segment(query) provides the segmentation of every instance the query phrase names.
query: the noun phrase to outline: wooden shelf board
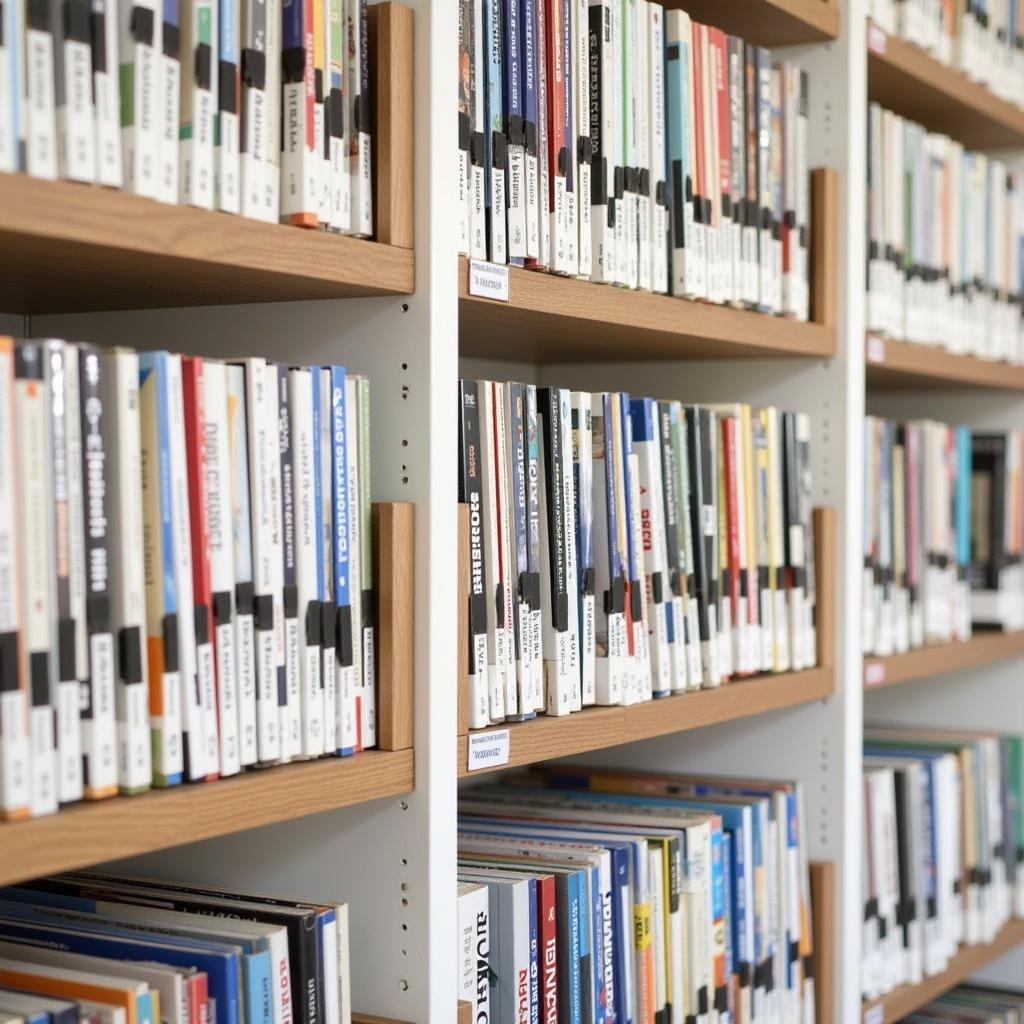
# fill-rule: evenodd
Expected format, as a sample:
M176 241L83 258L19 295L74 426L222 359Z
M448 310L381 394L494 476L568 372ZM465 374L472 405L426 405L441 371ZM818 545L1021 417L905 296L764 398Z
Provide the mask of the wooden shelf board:
M459 258L459 317L460 355L487 358L509 358L539 363L674 359L804 357L827 358L835 354L835 330L818 323L805 323L743 310L634 291L517 268L509 268L510 302L506 303L468 295L468 260Z
M348 758L333 758L251 771L232 778L66 807L53 816L0 824L0 886L44 874L84 868L99 863L168 848L409 792L413 786L413 750L395 751L368 750Z
M976 667L1024 655L1024 632L990 632L977 633L968 641L934 645L884 658L864 657L864 689L869 690L892 686L964 669Z
M827 0L746 0L741 4L724 4L719 0L668 0L665 6L669 8L682 8L698 21L719 27L727 32L740 35L749 42L764 46L779 46L818 42L834 39L838 36L840 22L838 6Z
M1024 921L1014 920L1005 925L992 943L986 945L963 947L953 958L945 971L916 985L904 985L878 1000L864 1005L862 1016L863 1024L893 1024L969 978L982 968L1024 942Z
M731 681L720 688L690 692L626 707L594 707L565 716L539 716L531 721L498 725L478 732L487 733L508 729L510 737L510 760L499 768L520 767L553 759L699 728L807 703L831 696L835 688L832 668L819 667L810 670ZM467 771L468 735L461 735L458 744L458 771L460 777L485 775L489 769Z
M907 389L919 388L941 390L984 388L1024 392L1024 366L1015 366L1002 362L988 361L972 356L953 354L943 349L914 343L882 339L876 335L868 335L865 346L865 366L867 387L878 390Z
M21 174L0 174L0 310L17 314L318 299L410 293L414 286L413 249L279 224L267 224L224 213L162 204L126 193L76 183L40 181Z
M920 123L930 130L944 133L972 148L1019 146L1024 138L1024 110L998 98L984 87L939 62L917 47L886 32L869 20L867 28L868 63L868 97L886 108Z

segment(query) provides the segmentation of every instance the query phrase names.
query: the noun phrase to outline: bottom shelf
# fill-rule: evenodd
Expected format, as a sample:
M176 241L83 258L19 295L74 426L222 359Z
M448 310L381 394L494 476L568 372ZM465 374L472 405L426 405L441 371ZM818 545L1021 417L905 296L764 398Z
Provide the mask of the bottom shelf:
M863 1024L891 1024L914 1012L969 978L982 968L1024 942L1024 920L1012 920L1004 926L992 943L963 947L951 960L946 970L915 985L903 985L879 999L865 1005L862 1016Z

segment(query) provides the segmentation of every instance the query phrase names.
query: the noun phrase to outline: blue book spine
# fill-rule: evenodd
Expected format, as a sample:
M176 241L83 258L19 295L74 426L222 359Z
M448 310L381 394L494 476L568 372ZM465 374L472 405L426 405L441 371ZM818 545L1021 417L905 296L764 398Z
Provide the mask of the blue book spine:
M581 888L584 884L582 871L574 873L570 876L569 891L569 934L570 1004L568 1008L569 1016L569 1024L582 1024L582 997L580 972L581 946Z
M487 53L484 143L485 165L485 192L488 209L491 204L491 176L493 167L499 165L503 171L505 162L503 125L504 121L503 94L503 72L504 50L502 34L501 0L483 0L484 24L484 45Z
M607 999L605 982L604 959L603 897L601 889L600 869L595 865L590 872L591 911L590 920L590 935L591 959L593 975L594 999L593 1005L596 1024L607 1024Z
M328 951L327 936L334 932L337 926L337 918L335 910L327 910L317 915L317 976L315 980L317 991L316 997L318 1005L323 1006L328 982ZM331 1024L328 1020L323 1024ZM336 977L336 969L333 977ZM336 948L336 938L334 944Z
M297 50L304 51L305 37L303 22L304 5L302 0L282 0L282 51Z
M627 919L626 905L630 882L630 865L631 851L626 847L613 849L612 892L612 909L614 942L613 951L614 1007L624 1024L633 1024L633 1019L630 1015L627 984L628 971L627 958L633 956L633 921ZM630 901L628 913L632 913L632 905Z
M965 574L970 561L971 539L971 482L972 460L972 437L970 429L966 427L957 427L956 432L957 464L956 515L956 540L957 560L961 574Z
M520 17L523 112L527 152L536 155L537 151L536 131L538 122L538 94L536 77L537 55L537 0L518 0L521 5Z
M147 937L144 933L118 934L113 930L93 931L78 930L68 926L7 920L0 920L0 938L110 959L157 962L174 967L193 968L207 973L210 997L216 1004L216 1024L242 1024L239 1013L238 954L221 949L214 949L213 944L189 940L187 945L174 945Z
M516 142L513 131L513 122L518 121L517 128L521 131L523 112L522 92L521 33L520 0L504 0L503 5L504 20L503 29L504 35L505 57L503 72L503 99L506 131L510 137L510 142Z
M160 1024L160 1022L154 1020L153 1009L153 998L151 992L147 991L136 995L136 1012L138 1024Z
M313 367L311 371L312 377L312 451L314 494L314 507L318 516L322 507L323 489L324 484L321 471L322 448L321 439L322 419L320 377L319 367ZM324 577L324 543L323 532L318 523L315 532L316 563L317 569L317 600L323 602L326 597L326 589Z
M537 907L537 892L538 888L536 879L529 879L529 910L530 960L529 988L530 998L530 1018L531 1024L540 1024L540 973L539 950L539 931Z
M349 566L349 528L347 444L346 425L346 376L344 367L333 366L331 370L332 416L332 432L333 456L332 461L334 594L337 616L336 652L339 668L344 669L353 664L353 650L351 620L351 596ZM354 745L346 745L339 735L338 754L348 756L354 753ZM340 703L342 696L339 687L338 698Z
M245 1024L273 1024L273 1004L271 970L271 957L268 951L242 956L243 982L245 994L244 1010Z

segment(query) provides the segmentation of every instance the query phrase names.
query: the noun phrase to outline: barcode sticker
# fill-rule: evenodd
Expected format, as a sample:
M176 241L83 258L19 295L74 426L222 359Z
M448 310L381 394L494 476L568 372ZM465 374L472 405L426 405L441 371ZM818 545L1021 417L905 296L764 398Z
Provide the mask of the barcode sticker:
M467 768L469 772L508 765L510 758L510 733L508 729L503 729L469 735Z
M880 364L885 362L885 358L886 352L884 339L877 335L868 335L866 341L866 361L873 364Z
M868 29L868 49L881 55L885 55L887 44L887 34L882 28L875 24L869 22Z
M509 271L508 266L477 260L470 260L469 294L475 296L505 302L510 302Z
M884 661L873 661L865 663L864 670L864 683L866 687L880 686L885 683L886 674Z
M863 1017L863 1024L881 1024L884 1020L884 1009L881 1004L877 1004L865 1010Z

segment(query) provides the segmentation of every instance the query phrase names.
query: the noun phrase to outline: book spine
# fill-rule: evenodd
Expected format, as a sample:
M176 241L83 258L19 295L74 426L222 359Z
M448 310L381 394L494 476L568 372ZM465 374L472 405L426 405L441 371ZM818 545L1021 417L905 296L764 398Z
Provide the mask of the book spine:
M159 86L160 93L159 106L158 170L156 198L161 202L177 204L179 196L179 125L180 121L181 41L179 0L162 0L161 52Z
M239 51L240 19L239 0L218 0L217 23L217 108L215 131L216 195L218 208L226 212L239 213L241 209L240 131L240 60Z
M266 160L263 199L260 216L265 222L278 223L280 218L281 161L282 149L282 34L283 27L282 0L263 0L266 4L266 79L265 91L267 107L267 120Z
M332 754L337 750L337 666L336 649L337 615L334 599L333 555L334 543L334 506L333 473L334 457L331 370L321 366L318 370L320 393L319 405L320 419L320 530L321 545L320 596L322 614L321 625L321 641L322 649L321 668L324 696L324 752Z
M82 708L83 787L86 797L97 798L116 794L118 787L117 727L114 641L111 626L111 588L109 526L106 475L108 452L106 437L108 420L104 404L102 365L98 352L90 346L79 346L79 397L81 413L81 474L83 486L85 603L87 682L82 691L87 696Z
M649 172L648 197L652 235L652 289L657 293L668 293L669 206L666 177L666 150L665 39L664 10L658 3L648 3L649 37L648 64L649 124L648 131L649 147L647 165Z
M207 643L201 659L196 642L196 621L192 569L192 533L190 524L181 357L173 354L166 358L170 497L173 538L173 566L178 605L178 636L180 648L180 676L184 765L188 780L196 781L216 772L216 766L208 763L208 732L216 729L214 687L212 679L212 654Z
M571 391L559 389L559 404L562 468L563 503L564 517L562 533L565 549L566 571L566 583L568 594L568 624L571 680L570 689L572 710L577 711L582 708L580 617L580 587L576 537L576 509L577 503L573 472L572 427L571 416Z
M527 227L525 128L523 97L522 17L521 0L503 0L501 6L503 18L502 29L504 56L502 69L503 132L507 141L507 211L508 257L510 263L521 265L525 262L527 251L526 239Z
M470 255L471 184L470 169L470 143L472 131L473 53L473 0L458 0L458 45L459 49L458 100L458 158L459 162L458 193L458 247L460 255Z
M57 179L59 170L55 86L55 30L50 4L42 2L25 7L24 42L24 73L22 86L23 108L25 123L25 166L30 176L52 180Z
M241 0L241 38L242 46L240 58L241 104L240 133L240 169L241 211L243 215L257 219L263 219L263 200L269 174L269 101L267 95L268 57L266 45L268 16L266 0Z
M256 642L256 601L250 472L251 463L248 444L249 400L246 385L246 370L242 365L226 366L227 412L227 442L229 452L232 548L238 707L239 758L242 768L254 764L259 760L259 695L261 684L261 647Z
M282 738L282 759L300 756L302 748L302 678L300 658L300 627L296 551L294 413L291 407L288 368L277 365L277 395L280 495L282 590L285 699L282 708L281 734Z
M182 29L182 50L187 62L181 78L179 145L179 177L181 202L205 209L214 209L216 196L215 135L218 104L217 47L217 22L218 6L216 0L192 0L185 8Z
M234 605L235 570L232 531L230 418L227 380L229 369L222 363L206 360L203 369L203 438L205 453L205 480L209 570L210 631L214 648L219 749L217 755L221 777L237 774L241 768L240 733L239 662L236 638L237 623Z
M327 0L325 42L327 50L326 63L329 90L325 100L325 130L329 164L330 192L330 226L333 231L348 232L352 226L354 184L351 178L349 163L349 141L353 128L349 105L350 88L346 74L345 0Z
M542 34L538 34L538 10L543 4L543 0L521 0L520 13L522 72L523 112L524 126L526 222L526 260L532 264L539 260L541 211L540 174L538 161L539 101L540 90L538 81L539 55L543 40Z
M15 344L12 338L0 337L0 819L21 819L28 814L32 787L31 782L28 679L23 660L23 617L19 602L22 565L25 554L19 539L19 512L20 482L17 474L18 446L21 440L16 412L17 388L15 381Z
M181 365L185 447L191 548L191 564L193 603L193 622L196 656L196 681L204 726L203 758L207 768L205 776L210 782L219 775L219 703L217 693L218 682L216 668L212 599L207 451L206 442L206 382L203 359L184 356Z
M264 437L270 449L266 458L268 503L267 510L268 532L269 591L272 597L272 622L275 708L271 712L277 720L278 751L274 760L278 762L291 756L291 736L287 735L289 686L285 636L284 593L284 523L281 467L280 463L281 413L279 395L279 365L268 362L265 367L266 382L265 425Z
M679 466L673 440L673 408L670 402L658 403L657 412L660 443L662 478L662 498L665 533L666 601L669 606L666 610L671 664L671 687L674 692L684 692L687 687L686 612L684 600L685 566L682 557L682 534L679 499L680 487L678 476Z
M595 594L593 439L593 427L591 415L591 394L584 392L576 392L571 395L574 483L576 511L575 516L576 543L578 564L579 644L581 695L583 707L596 703Z
M329 0L313 0L310 13L312 20L309 30L312 34L313 60L313 148L315 192L314 201L318 224L324 228L329 228L331 219L331 174L330 151L327 130L326 115L329 92L327 27Z
M551 241L550 268L559 273L567 273L566 234L567 230L566 211L566 172L568 155L565 131L566 115L566 72L563 37L567 27L564 22L562 0L543 0L545 7L544 15L547 27L546 50L549 143L548 154L548 188L547 207Z
M345 417L346 457L346 479L349 534L348 538L353 676L353 718L355 729L355 752L363 750L365 727L368 723L370 709L364 706L362 631L362 521L359 503L358 414L358 378L349 374L346 379Z
M316 148L316 130L315 117L316 89L313 14L315 2L322 9L320 0L283 0L282 48L283 136L281 204L281 220L298 226L314 227L319 223L318 180L320 153Z
M612 17L610 4L602 0L591 0L588 11L589 27L589 134L591 149L591 202L590 221L592 229L591 252L591 279L608 284L614 281L614 238L613 167L611 163L611 142L614 131L612 87L613 62L612 51Z
M376 724L377 690L376 646L377 624L373 546L371 483L371 386L368 377L358 377L357 382L357 417L358 439L357 447L358 489L357 513L360 521L361 577L361 592L359 599L361 614L362 695L363 735L364 746L372 747L377 745L377 728Z
M469 162L470 166L469 255L475 259L486 259L488 255L487 237L488 231L487 213L489 208L488 177L486 161L488 149L485 110L485 98L487 94L487 62L484 55L484 5L489 0L470 0L469 49L469 87L470 113ZM541 11L543 0L537 0ZM543 32L537 37L543 42Z
M23 12L16 9L16 5L7 5L2 12L2 37L0 41L0 116L0 170L10 173L21 169L21 139L20 135L21 91L21 71L23 35L20 23Z
M590 90L590 46L588 0L574 0L572 15L573 38L575 153L577 175L576 204L576 231L578 264L575 272L581 277L589 278L593 271L593 231L591 219L593 182L592 164L593 154L590 127L592 108Z
M543 652L543 631L541 607L541 516L539 430L537 406L537 388L533 385L525 385L525 477L527 500L527 575L525 587L529 609L529 640L531 671L530 707L535 711L542 711L544 707Z
M91 13L88 0L51 0L51 24L54 35L54 91L57 128L58 173L61 178L92 183L96 180L95 126L92 81Z

